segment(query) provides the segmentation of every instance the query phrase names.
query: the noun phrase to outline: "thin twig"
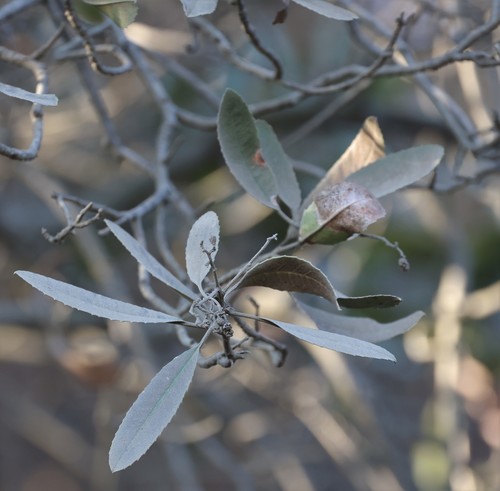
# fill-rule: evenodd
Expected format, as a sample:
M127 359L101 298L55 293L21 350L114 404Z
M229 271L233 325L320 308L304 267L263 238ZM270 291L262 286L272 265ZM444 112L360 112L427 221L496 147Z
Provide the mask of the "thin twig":
M101 219L103 211L102 209L98 209L95 215L89 219L83 220L85 214L93 208L93 203L89 203L78 213L74 219L72 219L63 198L58 198L57 201L64 213L68 224L60 231L56 235L52 235L44 228L40 229L44 238L48 240L49 242L59 244L63 242L68 236L73 234L76 229L84 228Z
M274 75L274 80L278 80L282 78L283 69L280 63L273 53L263 46L249 20L247 12L245 7L244 0L236 0L236 3L240 20L246 32L254 47L271 62L274 67L275 72Z

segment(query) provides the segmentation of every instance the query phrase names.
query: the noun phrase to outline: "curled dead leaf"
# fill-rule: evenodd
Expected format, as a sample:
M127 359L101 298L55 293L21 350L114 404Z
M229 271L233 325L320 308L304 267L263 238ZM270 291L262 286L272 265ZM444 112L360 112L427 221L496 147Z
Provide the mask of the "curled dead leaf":
M385 210L377 199L364 187L358 184L347 181L329 186L319 193L314 199L318 215L318 222L325 224L325 227L335 231L353 234L362 232L370 225L385 216Z

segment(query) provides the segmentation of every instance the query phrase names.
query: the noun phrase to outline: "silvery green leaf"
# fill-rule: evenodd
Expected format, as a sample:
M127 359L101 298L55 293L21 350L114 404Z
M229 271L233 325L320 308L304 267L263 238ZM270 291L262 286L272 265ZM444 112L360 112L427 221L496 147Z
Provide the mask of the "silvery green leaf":
M360 169L347 177L347 180L361 185L368 189L376 198L384 196L409 185L428 175L440 162L444 154L443 148L438 145L424 145L414 147L391 154L367 166Z
M272 200L278 193L273 174L263 158L255 121L244 100L235 91L228 89L224 94L221 103L218 116L217 133L223 157L230 171L238 182L247 192L264 205L274 209L279 206Z
M134 258L153 276L162 282L187 298L194 300L197 298L195 294L151 255L137 240L118 225L108 220L104 220L107 226L115 236Z
M113 440L109 454L109 463L111 470L115 472L126 468L140 458L153 444L174 416L182 401L192 380L197 363L199 352L199 344L176 357L159 371L141 393L128 411L119 428Z
M193 17L202 15L206 15L211 13L215 10L217 6L218 0L181 0L183 7L185 13L187 17Z
M186 266L188 275L192 282L196 284L202 293L202 284L203 280L209 272L211 267L207 254L208 251L213 259L218 251L220 227L218 218L215 212L209 211L200 217L193 225L189 233L186 246Z
M168 315L163 313L106 297L60 281L38 274L25 271L17 271L16 274L36 289L56 300L68 306L87 313L112 320L146 323L183 323L182 319Z
M301 191L294 171L290 160L284 151L271 126L267 122L260 120L255 121L255 122L261 149L263 160L269 167L273 175L277 190L277 193L282 200L291 210L294 216L299 209L301 202Z
M266 318L260 318L261 320L276 326L296 337L302 340L318 346L350 355L366 357L378 359L384 359L396 362L395 357L390 352L383 348L374 344L347 336L324 331L317 329L305 327Z
M389 323L381 323L369 318L344 316L336 314L310 306L303 302L298 302L299 307L313 320L319 329L334 333L352 337L374 343L381 342L402 334L414 327L425 314L420 311L415 312L405 317Z
M58 103L58 98L53 94L38 94L27 91L19 87L9 85L4 83L0 83L0 92L6 95L11 97L28 101L33 103L37 103L41 105L52 106L56 106Z
M358 18L356 14L346 9L337 6L327 1L323 0L291 0L301 6L317 13L326 17L337 20L346 21L351 21Z

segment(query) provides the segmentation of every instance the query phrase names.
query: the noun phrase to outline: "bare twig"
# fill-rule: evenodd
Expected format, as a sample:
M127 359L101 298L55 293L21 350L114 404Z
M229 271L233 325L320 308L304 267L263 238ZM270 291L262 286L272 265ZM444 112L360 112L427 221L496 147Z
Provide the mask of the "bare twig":
M263 46L256 33L250 21L245 7L244 0L236 0L236 3L240 20L246 32L254 47L271 62L275 71L273 79L277 80L281 79L283 71L280 63L273 53Z
M89 219L85 220L83 219L86 213L92 209L93 203L89 203L78 213L74 219L70 216L69 211L63 198L57 198L57 202L62 209L65 215L68 224L60 231L56 235L52 235L44 228L42 228L41 232L44 238L48 240L49 242L59 244L63 242L68 236L73 234L75 230L86 227L102 218L103 209L98 209L95 215Z

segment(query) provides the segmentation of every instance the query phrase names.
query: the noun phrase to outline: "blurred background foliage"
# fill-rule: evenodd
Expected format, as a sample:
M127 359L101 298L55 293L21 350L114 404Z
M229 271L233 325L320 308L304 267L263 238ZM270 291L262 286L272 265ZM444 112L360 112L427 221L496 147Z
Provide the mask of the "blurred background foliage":
M114 475L108 470L107 453L116 426L151 374L182 350L171 330L103 321L68 309L38 294L12 275L17 268L31 270L118 298L145 304L138 291L135 262L110 238L97 235L98 226L85 229L60 245L49 244L39 230L59 231L63 217L51 195L59 190L120 209L130 209L153 192L151 180L114 156L73 63L50 63L51 91L59 96L59 107L46 109L44 141L37 160L27 164L0 157L0 490L5 491L220 490L492 491L500 488L500 182L498 174L446 194L414 188L383 200L389 217L372 230L400 243L411 263L410 272L399 271L394 251L372 241L357 239L335 247L309 246L298 253L321 267L339 290L353 294L390 293L404 298L396 309L362 312L378 320L391 321L420 308L428 314L411 332L387 343L399 364L349 357L297 342L270 327L265 330L288 345L290 352L284 368L275 368L266 357L255 354L228 370L217 367L199 372L175 420L147 455L132 467ZM326 170L346 148L368 115L377 116L390 152L424 142L444 145L450 170L458 146L440 116L408 79L379 79L330 116L323 109L336 102L336 95L313 98L267 117L293 159ZM218 267L223 270L237 266L254 254L271 233L286 231L282 222L240 189L224 165L214 133L183 127L175 141L176 153L170 164L172 179L197 210L213 204L222 222L222 240ZM304 81L334 67L366 60L366 55L352 42L346 24L325 19L301 8L290 9L286 23L270 27L281 2L261 0L247 6L263 44L274 48L288 77ZM211 45L192 36L178 1L141 1L137 23L126 30L132 40L193 71L217 92L231 86L252 103L282 93L283 89L245 74L221 60ZM99 89L124 142L136 151L152 157L160 114L134 73L112 78L96 76ZM479 71L459 65L445 67L431 77L446 90L460 94L461 104L478 121L498 106L498 68ZM0 43L26 53L34 51L54 30L41 4L0 25ZM0 140L25 145L31 138L27 103L0 95ZM213 19L247 58L262 62L241 31L234 9L222 2ZM430 11L412 28L410 40L424 58L439 48L439 18ZM176 104L208 115L215 114L172 69L161 77ZM287 294L262 289L251 289L263 315L298 321ZM189 223L167 209L166 228L171 247L181 264ZM409 12L425 2L366 2L389 27L402 10ZM26 71L1 63L0 81L30 89ZM304 195L318 180L299 168ZM325 120L310 132L303 126L321 113ZM472 2L476 16L487 2ZM475 87L489 84L492 90L478 94ZM475 166L473 155L468 155L464 169ZM151 232L153 219L146 217L146 229Z

